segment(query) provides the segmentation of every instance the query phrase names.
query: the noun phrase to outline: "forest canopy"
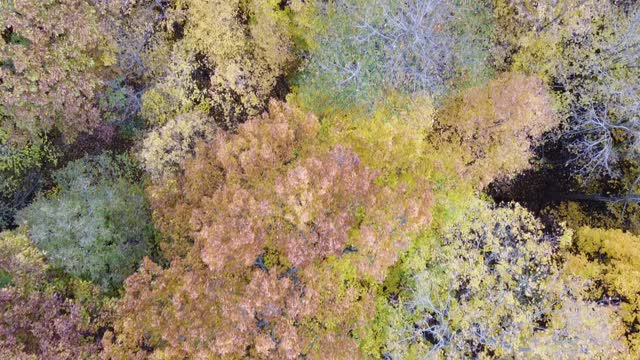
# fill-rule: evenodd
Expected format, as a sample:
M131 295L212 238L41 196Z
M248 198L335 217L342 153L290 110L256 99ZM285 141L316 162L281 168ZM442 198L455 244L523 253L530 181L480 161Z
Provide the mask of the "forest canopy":
M640 3L632 0L6 0L0 2L0 359L638 359L640 348Z

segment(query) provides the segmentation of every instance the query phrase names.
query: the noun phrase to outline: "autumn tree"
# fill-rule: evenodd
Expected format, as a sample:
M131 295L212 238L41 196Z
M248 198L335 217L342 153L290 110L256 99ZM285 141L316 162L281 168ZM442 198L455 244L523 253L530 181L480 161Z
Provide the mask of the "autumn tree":
M552 103L542 82L537 78L515 73L506 73L485 85L469 89L454 97L448 99L436 117L436 130L432 138L437 147L442 142L445 149L452 144L457 145L452 162L459 158L466 169L464 176L477 178L480 184L487 184L494 179L512 175L529 167L529 160L532 156L532 147L545 131L551 130L557 123L557 118L554 113Z
M135 4L125 4L124 10L134 13L141 7L153 9L161 14L160 24L163 31L156 31L149 41L149 48L141 59L150 75L155 75L155 84L143 98L143 113L152 124L162 125L167 117L195 107L215 115L219 124L231 127L244 120L249 115L256 115L265 108L269 97L278 92L277 85L292 68L294 60L291 54L292 44L287 31L289 26L286 14L275 1L192 0L169 5L146 1Z
M556 260L557 242L565 242L566 235L555 239L543 233L542 225L526 210L516 205L497 209L479 201L471 204L464 216L434 233L430 252L425 254L422 264L406 260L403 286L399 286L398 300L390 301L391 311L388 315L387 341L384 350L390 358L469 358L484 357L545 358L568 354L581 358L617 354L621 357L626 350L618 340L621 331L619 321L609 309L592 304L580 297L580 286L558 282L559 265Z
M108 317L108 302L101 299L98 289L94 285L75 278L69 278L56 272L46 261L46 255L33 245L22 229L17 231L0 233L0 302L1 312L0 317L0 357L10 359L64 359L95 358L99 351L99 338L102 327L106 326Z
M585 226L578 229L575 234L575 239L564 270L568 275L576 275L590 281L589 296L592 300L603 306L610 307L620 314L626 327L626 339L634 354L638 354L640 343L638 324L638 315L640 308L640 284L638 284L638 263L640 259L638 248L640 241L637 236L615 229L602 229Z
M430 222L431 192L427 181L416 174L411 184L401 181L392 186L384 184L377 171L365 166L359 155L346 145L319 140L319 123L314 117L283 103L272 102L268 112L239 126L237 134L219 132L212 142L199 144L195 157L185 163L185 175L177 179L173 190L163 186L152 190L154 215L163 230L175 238L163 247L173 262L166 270L146 260L141 271L129 278L114 334L108 334L103 341L108 357L116 358L156 356L180 357L187 356L281 358L340 356L348 348L356 356L365 325L375 314L375 298L381 282L401 251L409 245L409 239Z
M637 4L623 4L617 1L502 1L497 1L496 18L500 19L498 43L504 46L506 63L504 67L537 74L547 81L557 97L564 123L564 130L561 135L562 142L573 155L568 164L580 184L591 192L601 192L602 188L597 184L598 180L614 179L619 183L615 185L617 193L636 191L638 172L633 164L637 161L638 125L639 104L638 87L640 73L635 65L638 61L638 45L640 41L638 26L640 15ZM520 29L515 32L508 29Z
M563 85L567 102L567 115L571 129L566 136L576 157L575 161L577 173L587 181L604 175L625 179L625 187L632 192L637 170L627 164L637 161L637 145L640 132L640 87L640 73L635 67L640 58L637 48L640 43L638 24L640 17L639 9L627 14L615 8L606 8L592 17L592 24L583 31L581 43L568 43L563 46L557 69L553 74L554 79Z
M0 250L2 250L2 255L0 258L0 270L3 275L2 289L11 285L23 288L28 288L34 282L40 281L44 278L47 267L44 254L39 250L33 246L26 234L19 232L7 232L0 233Z
M292 65L291 44L287 31L287 18L284 12L280 9L277 1L195 0L188 2L185 26L185 44L190 51L201 54L203 58L199 64L196 56L196 65L201 67L195 72L203 74L203 79L195 79L196 82L210 83L201 90L207 92L211 100L211 104L222 117L225 125L232 125L248 115L255 115L266 107L267 100L277 86L278 78L284 76Z
M284 97L287 91L286 78L295 68L296 60L293 54L293 43L288 29L292 26L286 4L281 8L279 1L199 0L176 2L143 1L132 2L109 0L102 3L115 16L114 25L123 36L123 41L118 59L123 71L138 91L140 114L152 129L142 144L141 159L156 182L164 181L164 175L173 176L178 169L176 160L193 153L193 146L197 140L209 141L216 127L231 128L266 109L269 97Z
M154 180L159 181L170 178L179 171L184 160L195 153L196 141L209 141L213 139L217 129L216 121L208 115L197 112L189 112L177 116L168 120L166 124L157 130L149 133L143 141L140 158L145 168Z
M53 264L63 268L71 274L95 281L106 289L117 288L127 276L135 271L141 258L149 253L153 244L153 231L148 205L141 187L135 181L137 173L129 158L106 153L96 157L85 158L68 164L65 168L54 173L57 186L56 192L36 201L19 213L19 222L28 228L30 237L37 246L47 252L48 260Z
M0 50L0 87L2 94L0 105L0 125L5 132L11 134L11 142L18 143L37 138L42 134L58 128L67 142L72 142L81 132L90 132L100 124L99 112L96 106L96 98L103 85L103 72L114 63L114 49L107 31L101 27L100 15L92 3L84 0L46 1L12 0L3 2L0 6L0 28L2 32L2 40Z
M47 358L70 359L93 356L97 353L98 346L82 336L87 329L83 321L80 307L66 302L58 296L54 295L39 294L23 295L12 289L0 289L0 305L3 311L0 317L0 356L5 358L24 359Z

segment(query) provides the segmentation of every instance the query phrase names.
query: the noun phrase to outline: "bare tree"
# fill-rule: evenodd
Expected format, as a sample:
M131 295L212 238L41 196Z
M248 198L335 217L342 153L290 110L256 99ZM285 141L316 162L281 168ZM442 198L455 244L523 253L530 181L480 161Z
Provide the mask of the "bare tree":
M565 135L569 147L576 156L570 162L575 168L578 175L588 182L604 175L619 179L630 174L623 174L623 162L636 163L640 157L640 9L627 15L614 7L606 7L593 21L595 25L578 38L570 34L565 34L567 44L553 74L564 90L563 96L567 99L567 116L569 128ZM635 174L627 185L637 185L640 174ZM598 21L604 24L604 30L598 28Z
M319 42L318 50L311 54L311 69L329 79L330 85L334 90L350 92L351 96L366 99L376 96L378 91L386 89L398 89L410 92L428 92L437 97L447 91L460 70L466 66L470 68L480 67L484 63L483 52L476 49L483 46L482 39L475 38L471 31L464 31L465 20L483 6L481 2L456 2L449 0L338 0L321 6L330 23L318 34Z

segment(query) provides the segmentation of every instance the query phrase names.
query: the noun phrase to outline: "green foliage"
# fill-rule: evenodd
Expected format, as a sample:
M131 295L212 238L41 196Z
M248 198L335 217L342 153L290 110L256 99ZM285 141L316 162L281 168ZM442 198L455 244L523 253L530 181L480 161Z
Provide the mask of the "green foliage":
M153 244L153 232L148 205L141 187L132 181L136 178L136 172L131 166L131 161L125 156L104 154L97 157L81 159L54 173L58 192L49 197L39 199L19 214L20 222L28 228L30 236L36 246L45 251L49 260L53 265L61 267L71 274L89 279L108 289L118 287L126 277L136 269L140 259L149 253Z
M16 211L24 207L39 190L42 184L41 171L46 164L55 162L57 154L46 140L33 143L28 143L22 146L8 144L9 135L0 129L0 230L12 225Z
M324 124L324 134L325 140L332 144L348 144L359 156L366 165L381 172L377 181L386 185L395 186L402 182L409 184L415 183L416 174L423 174L426 178L433 172L426 158L425 153L429 152L427 137L432 130L435 114L431 98L427 96L405 95L394 93L373 107L373 111L353 109L342 111L336 111L327 118Z

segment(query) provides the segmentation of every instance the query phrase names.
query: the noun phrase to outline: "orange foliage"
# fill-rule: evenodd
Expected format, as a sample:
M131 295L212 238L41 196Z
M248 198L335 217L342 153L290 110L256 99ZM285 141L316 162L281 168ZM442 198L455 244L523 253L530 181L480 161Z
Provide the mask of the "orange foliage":
M478 179L481 185L486 185L494 179L514 174L529 167L532 146L539 137L559 122L552 109L552 104L543 82L535 77L514 73L506 73L485 85L473 88L449 100L437 117L441 131L437 136L442 136L454 144L459 144L458 155L466 166L465 175Z
M237 134L220 133L211 144L201 144L194 158L187 162L185 175L178 180L173 191L152 191L157 219L170 233L182 235L164 250L174 260L166 271L149 261L125 283L126 293L120 307L120 317L115 326L115 334L110 334L103 340L108 358L154 357L293 358L306 355L312 358L336 356L350 350L357 357L358 335L375 314L375 297L388 268L407 245L411 235L430 222L431 193L427 183L413 184L417 191L408 192L405 183L392 187L379 185L377 172L364 166L357 155L346 146L340 145L327 149L317 140L319 125L316 119L282 103L271 102L270 112L239 126Z

